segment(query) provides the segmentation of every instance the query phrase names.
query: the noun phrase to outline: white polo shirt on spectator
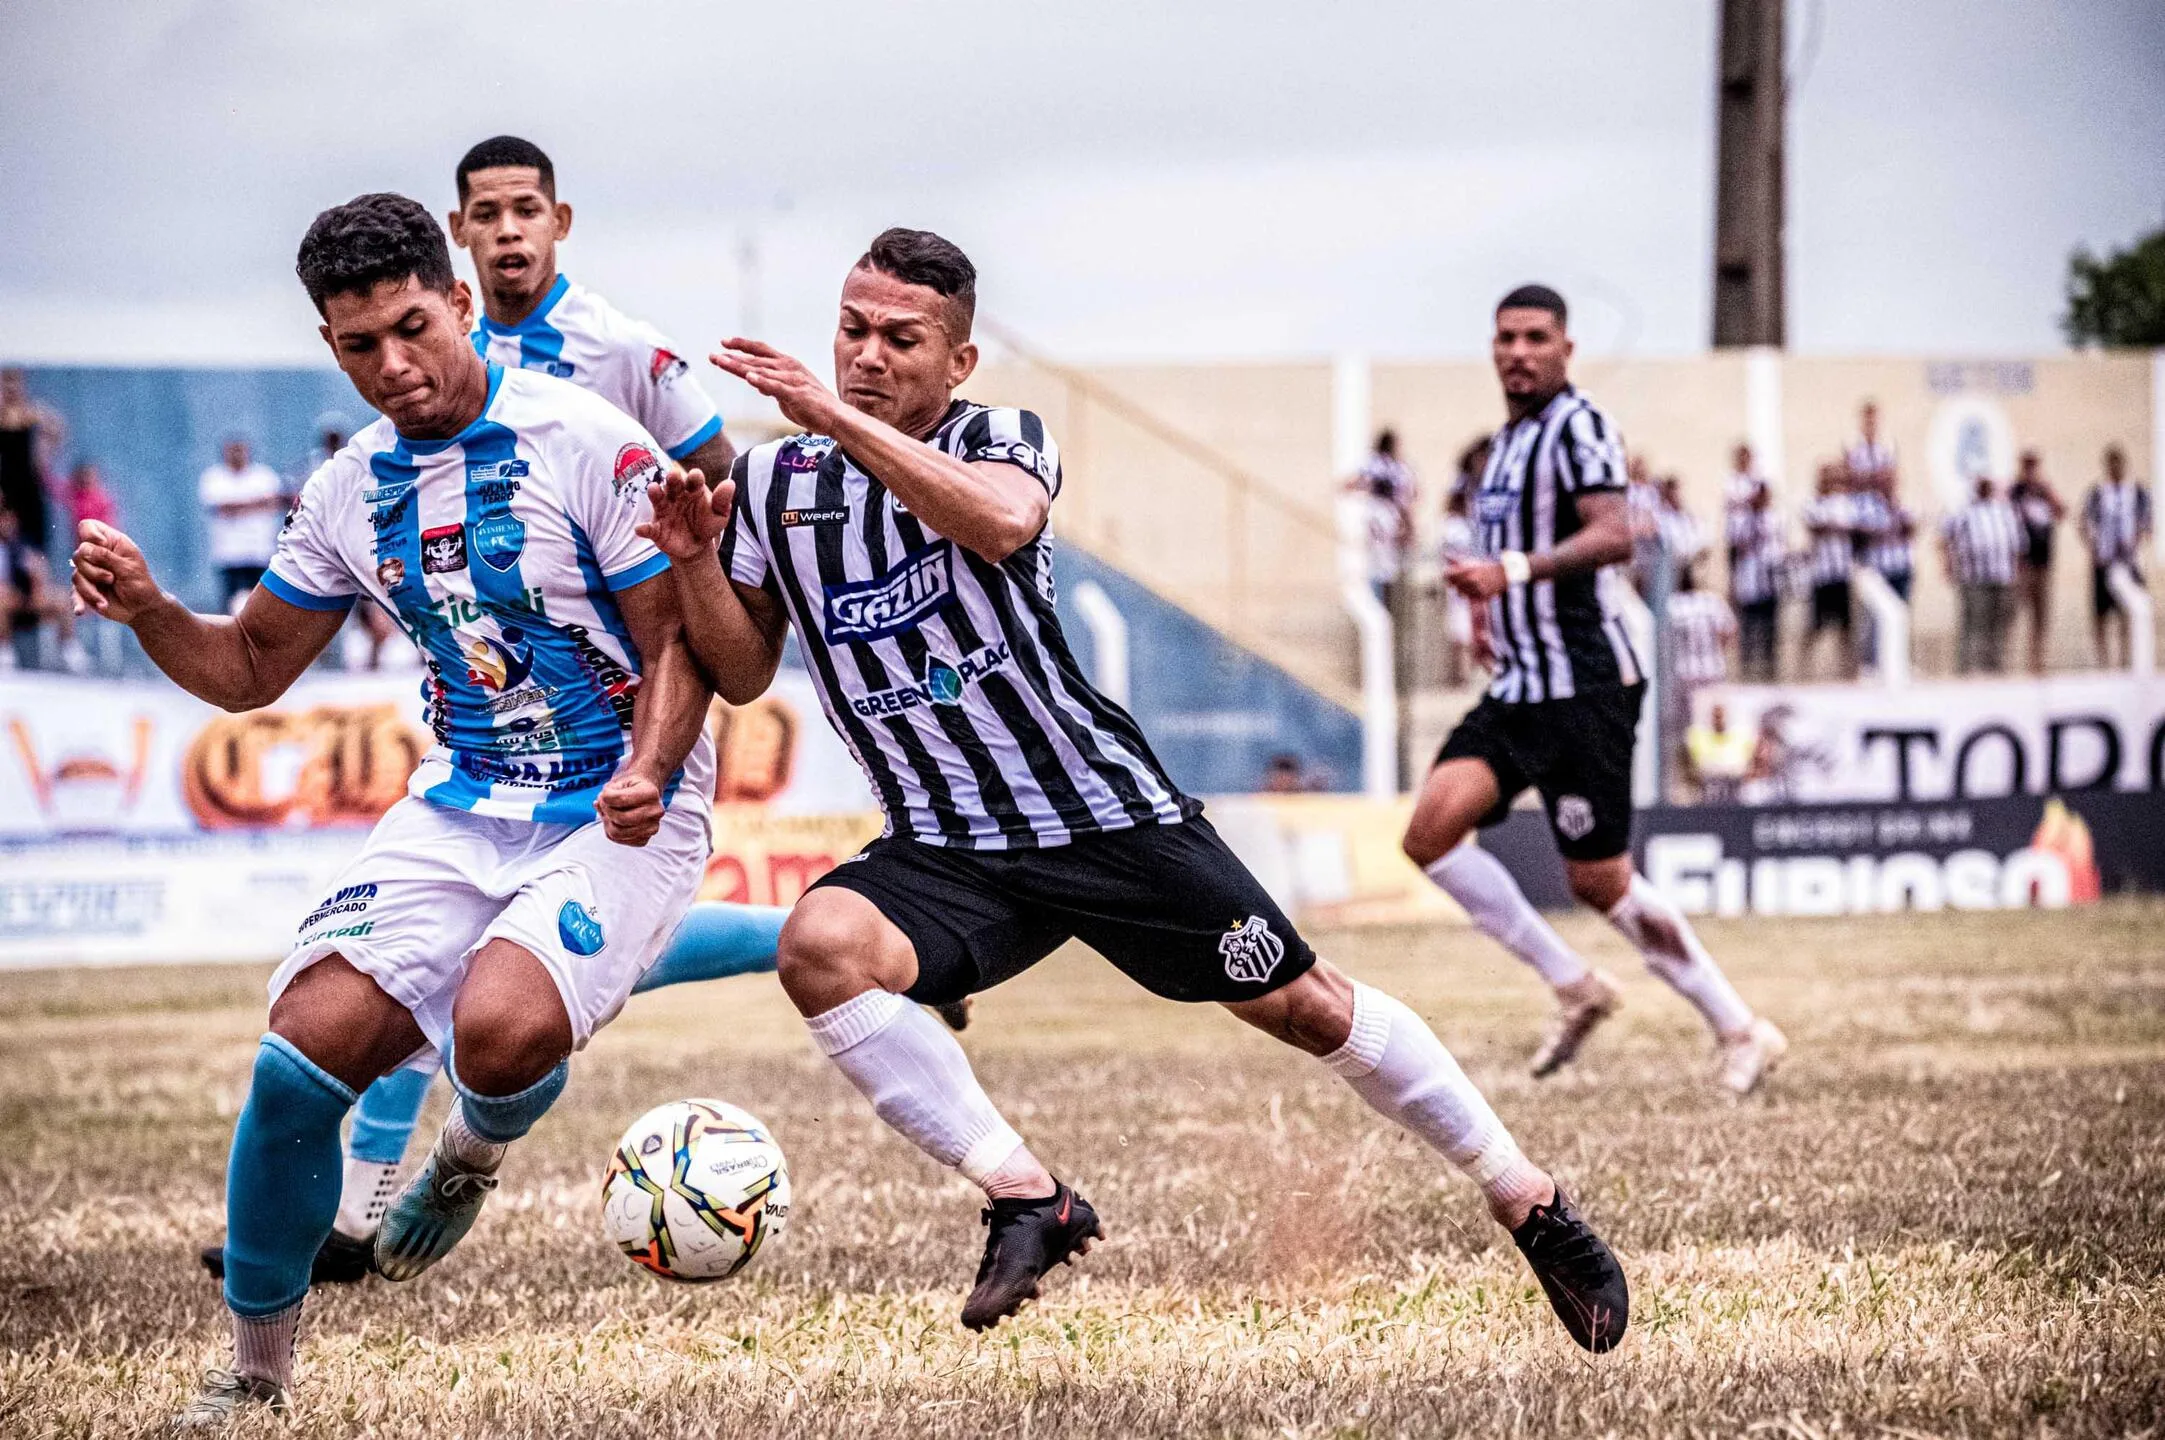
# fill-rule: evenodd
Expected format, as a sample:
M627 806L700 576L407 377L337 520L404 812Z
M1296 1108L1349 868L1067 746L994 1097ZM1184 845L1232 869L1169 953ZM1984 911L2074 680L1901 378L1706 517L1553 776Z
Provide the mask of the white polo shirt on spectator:
M206 513L210 562L215 568L266 566L274 554L286 506L268 503L284 498L284 484L276 472L262 462L252 462L236 472L221 461L201 472L197 496ZM253 508L234 514L223 514L215 507L252 504Z

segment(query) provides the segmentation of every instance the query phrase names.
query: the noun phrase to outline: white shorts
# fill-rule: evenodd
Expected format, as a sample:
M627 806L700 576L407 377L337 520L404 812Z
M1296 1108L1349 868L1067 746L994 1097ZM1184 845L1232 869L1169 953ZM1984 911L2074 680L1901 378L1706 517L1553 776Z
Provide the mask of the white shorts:
M273 1002L297 973L330 954L342 956L408 1009L438 1054L449 1047L454 1002L473 956L490 940L507 939L538 957L555 981L571 1023L576 1047L581 1047L619 1011L698 893L711 847L705 808L693 798L669 807L658 833L643 847L620 846L607 838L599 821L576 826L494 818L439 806L409 795L391 807L319 906L302 922L296 944L269 982ZM428 1068L433 1057L424 1052L408 1063Z

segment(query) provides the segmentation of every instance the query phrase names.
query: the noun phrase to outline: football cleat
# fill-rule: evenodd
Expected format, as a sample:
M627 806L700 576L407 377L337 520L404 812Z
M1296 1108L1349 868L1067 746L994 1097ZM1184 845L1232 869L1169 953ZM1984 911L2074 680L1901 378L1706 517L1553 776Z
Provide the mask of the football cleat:
M973 997L966 996L958 1000L934 1006L936 1012L951 1030L958 1033L964 1031L970 1023L973 1006Z
M430 1154L424 1166L387 1210L372 1250L377 1271L391 1281L403 1281L415 1278L449 1253L472 1227L490 1191L499 1184L496 1175L469 1167L447 1154L440 1143Z
M1059 1263L1072 1263L1073 1256L1087 1253L1092 1242L1103 1238L1103 1228L1091 1205L1067 1185L1057 1182L1051 1197L993 1200L981 1215L989 1233L974 1288L960 1315L964 1326L976 1332L989 1329L1039 1295L1041 1278Z
M1721 1084L1739 1096L1748 1095L1776 1068L1788 1050L1788 1042L1782 1032L1769 1021L1758 1017L1744 1035L1722 1042L1718 1078Z
M334 1228L319 1248L311 1264L310 1285L356 1283L375 1272L373 1239L354 1239ZM225 1253L222 1245L203 1247L199 1258L204 1268L215 1278L223 1280L225 1272Z
M1529 1064L1533 1078L1545 1078L1572 1061L1593 1031L1621 1007L1621 993L1612 981L1599 970L1589 970L1583 980L1557 992L1558 1009L1546 1037Z
M205 1371L202 1391L174 1420L174 1428L181 1431L201 1431L227 1428L241 1409L257 1405L267 1406L274 1414L286 1414L291 1408L285 1389L274 1382L221 1369Z
M1627 1281L1612 1251L1579 1216L1558 1185L1553 1201L1535 1207L1511 1235L1566 1329L1581 1347L1596 1354L1610 1351L1621 1341L1628 1323L1629 1303Z

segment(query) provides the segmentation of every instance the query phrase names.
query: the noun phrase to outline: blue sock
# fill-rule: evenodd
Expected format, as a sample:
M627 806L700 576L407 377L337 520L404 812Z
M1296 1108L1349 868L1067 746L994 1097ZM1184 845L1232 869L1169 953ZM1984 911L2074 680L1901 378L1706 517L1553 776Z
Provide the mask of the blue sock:
M704 902L690 907L659 958L635 986L635 993L687 982L774 971L780 933L789 912L780 907Z
M259 1045L250 1092L237 1121L228 1167L225 1296L229 1308L243 1317L268 1316L300 1302L308 1291L312 1261L333 1224L340 1198L343 1171L338 1129L356 1097L349 1088L310 1061L282 1036L266 1033Z
M404 1067L380 1078L363 1091L355 1111L347 1149L353 1158L378 1164L397 1165L402 1159L434 1076L427 1072Z
M560 1060L553 1069L527 1088L508 1096L485 1096L468 1089L459 1079L453 1058L447 1057L446 1071L458 1096L466 1125L478 1138L491 1144L508 1144L524 1136L560 1095L568 1079L568 1060Z

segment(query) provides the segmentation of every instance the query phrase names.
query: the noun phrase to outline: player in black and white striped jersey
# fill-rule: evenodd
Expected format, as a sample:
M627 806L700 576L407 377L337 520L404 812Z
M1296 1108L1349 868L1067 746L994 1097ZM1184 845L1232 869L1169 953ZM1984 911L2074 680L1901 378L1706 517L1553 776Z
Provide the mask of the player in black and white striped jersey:
M1606 1351L1623 1336L1629 1304L1621 1268L1544 1172L1531 1164L1425 1023L1406 1006L1323 963L1158 763L1131 717L1091 687L1066 647L1054 607L1048 515L1063 482L1056 448L1036 416L955 399L974 368L975 269L957 247L925 231L886 231L847 276L834 348L838 395L795 360L753 340L730 340L714 358L810 432L754 449L711 496L695 474L655 485L652 538L673 557L689 645L724 699L743 704L767 688L794 626L830 720L863 767L887 817L887 833L818 882L796 906L780 940L779 975L817 1042L894 1129L983 1188L990 1202L985 1256L962 1323L988 1329L1037 1294L1042 1276L1103 1232L1090 1204L1052 1176L987 1098L954 1038L910 1002L947 1003L1015 976L1071 937L1081 939L1146 988L1170 1000L1220 1002L1246 1022L1324 1059L1370 1104L1428 1141L1479 1184L1580 1345Z
M2103 454L2104 476L2086 495L2078 524L2093 561L2092 611L2097 662L2102 668L2112 666L2110 639L2116 620L2123 665L2129 652L2129 619L2110 583L2113 568L2124 565L2141 585L2140 555L2152 532L2150 493L2128 478L2125 452L2118 444L2108 445Z
M1811 585L1811 604L1808 625L1797 655L1800 677L1807 669L1817 637L1828 629L1837 633L1837 663L1842 678L1855 678L1858 658L1853 628L1851 578L1856 561L1857 514L1844 467L1837 463L1820 466L1815 497L1804 506L1800 518L1807 535L1806 561Z
M1781 521L1773 507L1770 487L1761 482L1752 492L1743 511L1731 521L1731 598L1739 626L1739 661L1744 680L1769 683L1776 678L1781 584L1787 556Z
M1532 907L1501 863L1468 839L1476 829L1502 822L1516 796L1531 786L1540 793L1575 896L1610 919L1659 975L1699 1010L1718 1040L1721 1082L1741 1093L1754 1088L1787 1048L1779 1031L1745 1005L1674 904L1637 873L1629 850L1635 729L1645 689L1641 664L1603 587L1608 567L1630 560L1633 549L1623 444L1614 424L1569 382L1570 341L1564 298L1546 286L1525 286L1504 297L1495 311L1492 353L1510 419L1497 434L1474 501L1479 556L1451 563L1446 581L1475 601L1495 673L1489 692L1449 735L1425 781L1402 843L1406 854L1484 930L1535 969L1557 995L1558 1016L1530 1067L1538 1077L1562 1067L1620 1002L1615 984L1582 960Z

